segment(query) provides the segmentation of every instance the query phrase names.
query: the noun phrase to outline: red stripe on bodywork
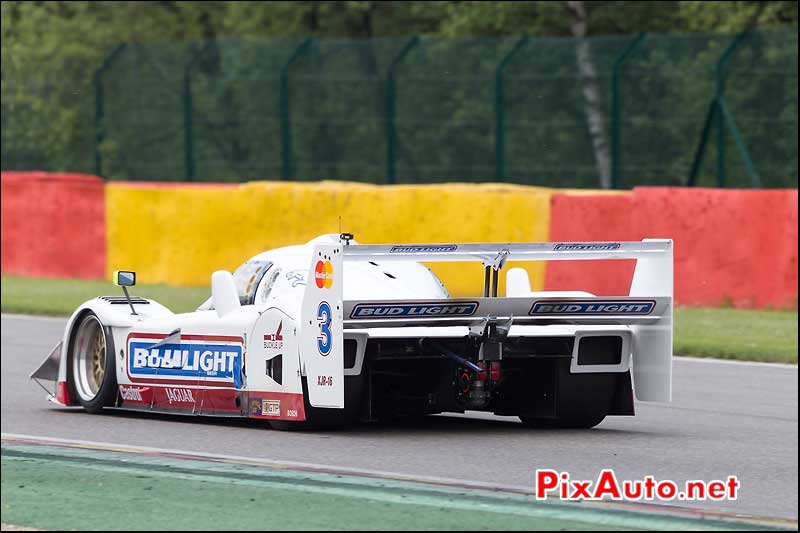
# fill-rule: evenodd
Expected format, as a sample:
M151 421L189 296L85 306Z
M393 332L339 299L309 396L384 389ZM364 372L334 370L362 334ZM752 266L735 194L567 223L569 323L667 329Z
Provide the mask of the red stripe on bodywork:
M206 389L198 387L176 387L129 385L119 385L121 399L124 390L128 399L122 399L123 406L139 406L149 407L156 411L168 410L173 411L177 410L191 414L226 414L245 416L252 418L295 421L305 421L304 401L302 393L263 392L241 392L229 389ZM263 400L280 402L280 416L264 414L264 405ZM236 404L237 397L247 401L246 410ZM189 393L193 401L189 401Z
M180 334L181 339L192 340L210 340L226 342L236 342L243 343L243 338L240 336L205 335L200 335ZM169 334L155 333L141 333L131 332L127 337L126 341L129 342L131 337L153 339L161 339L166 338Z
M199 414L230 413L241 414L241 409L235 404L239 391L227 389L207 389L195 387L179 386L174 387L129 385L119 385L120 397L124 405L152 406L152 410L178 410L192 412Z
M306 419L304 408L304 397L302 393L262 392L250 392L248 407L248 417L253 418L294 421L305 421ZM263 409L264 405L263 400L280 402L280 416L270 415L265 414Z

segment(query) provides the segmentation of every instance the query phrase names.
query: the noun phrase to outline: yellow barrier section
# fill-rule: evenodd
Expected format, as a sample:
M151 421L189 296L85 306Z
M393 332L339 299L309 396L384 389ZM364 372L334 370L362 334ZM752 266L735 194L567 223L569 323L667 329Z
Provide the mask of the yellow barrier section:
M220 269L233 270L244 261L262 251L281 246L303 243L321 234L339 232L339 216L343 231L354 233L357 241L366 244L410 243L539 242L549 240L550 194L563 191L534 187L499 184L459 184L383 186L346 182L252 182L246 184L226 186L136 184L132 183L108 183L106 199L108 276L116 269L135 270L141 283L208 286L211 272ZM483 292L483 273L481 263L436 263L430 265L454 296L476 296ZM544 265L540 262L507 265L527 267L534 290L542 289L544 280ZM500 293L504 294L504 279L501 275Z

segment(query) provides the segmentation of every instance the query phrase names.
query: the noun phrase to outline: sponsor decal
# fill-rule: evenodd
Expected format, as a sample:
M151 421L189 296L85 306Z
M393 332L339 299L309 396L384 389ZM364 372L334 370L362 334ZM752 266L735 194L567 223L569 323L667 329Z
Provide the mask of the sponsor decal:
M264 334L264 348L269 349L279 349L283 348L284 342L283 344L282 327L282 320L278 326L276 332L273 334Z
M326 260L318 260L316 264L314 276L317 287L321 289L323 288L328 289L332 286L333 280L333 267L330 261Z
M597 300L595 301L552 301L534 302L529 313L531 315L598 315L615 314L638 315L649 315L655 307L655 301L651 300Z
M621 247L621 243L616 243L610 242L608 243L559 243L554 246L554 251L605 251L616 250Z
M267 416L280 416L281 412L280 405L280 400L271 400L263 399L261 407L262 411L262 415Z
M448 302L428 302L393 304L357 304L351 312L350 318L364 318L368 319L390 317L437 317L460 316L473 316L478 309L478 302Z
M124 401L122 405L123 408L130 403L137 404L149 404L153 411L173 412L179 410L206 415L234 413L241 416L243 408L245 413L248 407L247 403L243 406L237 401L240 392L232 388L220 387L211 387L202 389L179 386L159 386L151 385L139 387L133 394L139 393L141 399L129 399ZM125 386L129 389L138 387ZM122 385L119 392L123 393ZM129 392L125 392L126 397ZM260 400L258 404L260 410Z
M322 300L318 306L317 319L320 330L320 334L317 338L317 345L319 353L323 356L327 356L330 352L332 347L332 334L331 330L332 314L330 304Z
M193 335L182 336L180 343L152 347L165 335L143 334L132 333L128 338L127 371L132 380L140 379L176 383L201 379L215 384L241 387L241 373L243 357L242 339L238 337L228 337Z
M448 245L412 245L406 246L400 245L394 246L390 249L390 253L436 253L456 251L458 247L454 244Z
M121 385L120 384L119 389L121 399L125 401L137 401L141 402L144 401L142 397L142 390L140 387Z
M251 393L248 401L249 411L249 416L254 417L269 417L275 419L300 421L305 420L304 399L302 393L288 393L263 391Z
M176 403L196 403L192 393L191 389L175 388L166 388L165 391L169 404Z
M300 270L294 270L292 271L288 271L285 275L287 280L291 283L291 287L294 288L300 285L306 286L306 271Z

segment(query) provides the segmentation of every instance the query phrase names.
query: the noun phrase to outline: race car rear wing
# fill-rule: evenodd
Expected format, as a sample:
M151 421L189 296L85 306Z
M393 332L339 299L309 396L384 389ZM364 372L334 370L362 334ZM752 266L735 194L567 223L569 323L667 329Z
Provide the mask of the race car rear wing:
M524 297L457 299L438 300L344 301L344 328L423 326L473 325L483 322L485 317L498 318L513 318L513 324L567 324L582 323L600 325L651 323L662 319L669 310L670 299L665 297L640 298L630 297L599 298L593 297L533 297Z
M344 235L338 244L316 244L301 311L301 327L310 329L312 333L301 335L301 359L305 365L311 405L322 407L343 407L343 332L345 328L466 325L503 321L518 324L610 324L630 326L633 334L632 348L634 388L638 399L648 401L671 401L673 282L673 242L667 239L646 239L640 242L495 243L461 244L362 245L349 244L349 239ZM437 300L343 301L343 261L373 261L377 260L427 262L479 261L484 265L483 298ZM499 272L507 261L572 260L595 260L599 259L636 259L636 265L629 294L611 297L535 295L507 298L497 296Z
M377 260L429 262L483 261L485 265L502 267L501 261L510 260L523 261L546 260L609 259L636 259L649 256L663 256L672 251L672 240L646 239L642 241L626 242L511 243L438 244L422 245L346 245L344 256L346 260Z

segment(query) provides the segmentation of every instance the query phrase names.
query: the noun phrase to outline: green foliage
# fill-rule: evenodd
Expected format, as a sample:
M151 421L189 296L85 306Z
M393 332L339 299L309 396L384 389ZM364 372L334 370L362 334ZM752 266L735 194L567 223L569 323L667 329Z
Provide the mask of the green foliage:
M798 3L794 1L737 1L715 2L681 1L679 4L680 22L686 31L706 31L711 30L728 33L740 32L748 29L759 28L766 29L771 28L792 27L797 28L798 14Z
M197 180L277 179L281 174L282 143L280 77L281 68L306 36L318 37L288 70L294 176L298 179L347 179L381 181L386 177L386 78L389 64L413 34L423 38L398 66L396 90L397 172L400 181L495 180L495 68L522 35L533 37L508 63L504 77L506 175L513 181L548 185L597 186L596 170L573 40L565 2L78 2L2 2L2 168L95 172L95 149L102 159L101 175L115 179L183 180L188 173L186 153L190 146ZM735 55L728 69L728 102L765 185L797 187L797 2L599 2L586 2L588 29L606 127L610 128L610 77L614 61L638 32L713 31L727 35L652 35L627 61L621 77L622 185L684 183L713 93L713 67L735 32L750 28L796 28L788 31L756 32ZM731 136L725 136L729 185L750 186ZM95 128L97 93L94 74L121 41L128 45L102 76L103 116ZM711 186L716 171L712 142L699 181Z

